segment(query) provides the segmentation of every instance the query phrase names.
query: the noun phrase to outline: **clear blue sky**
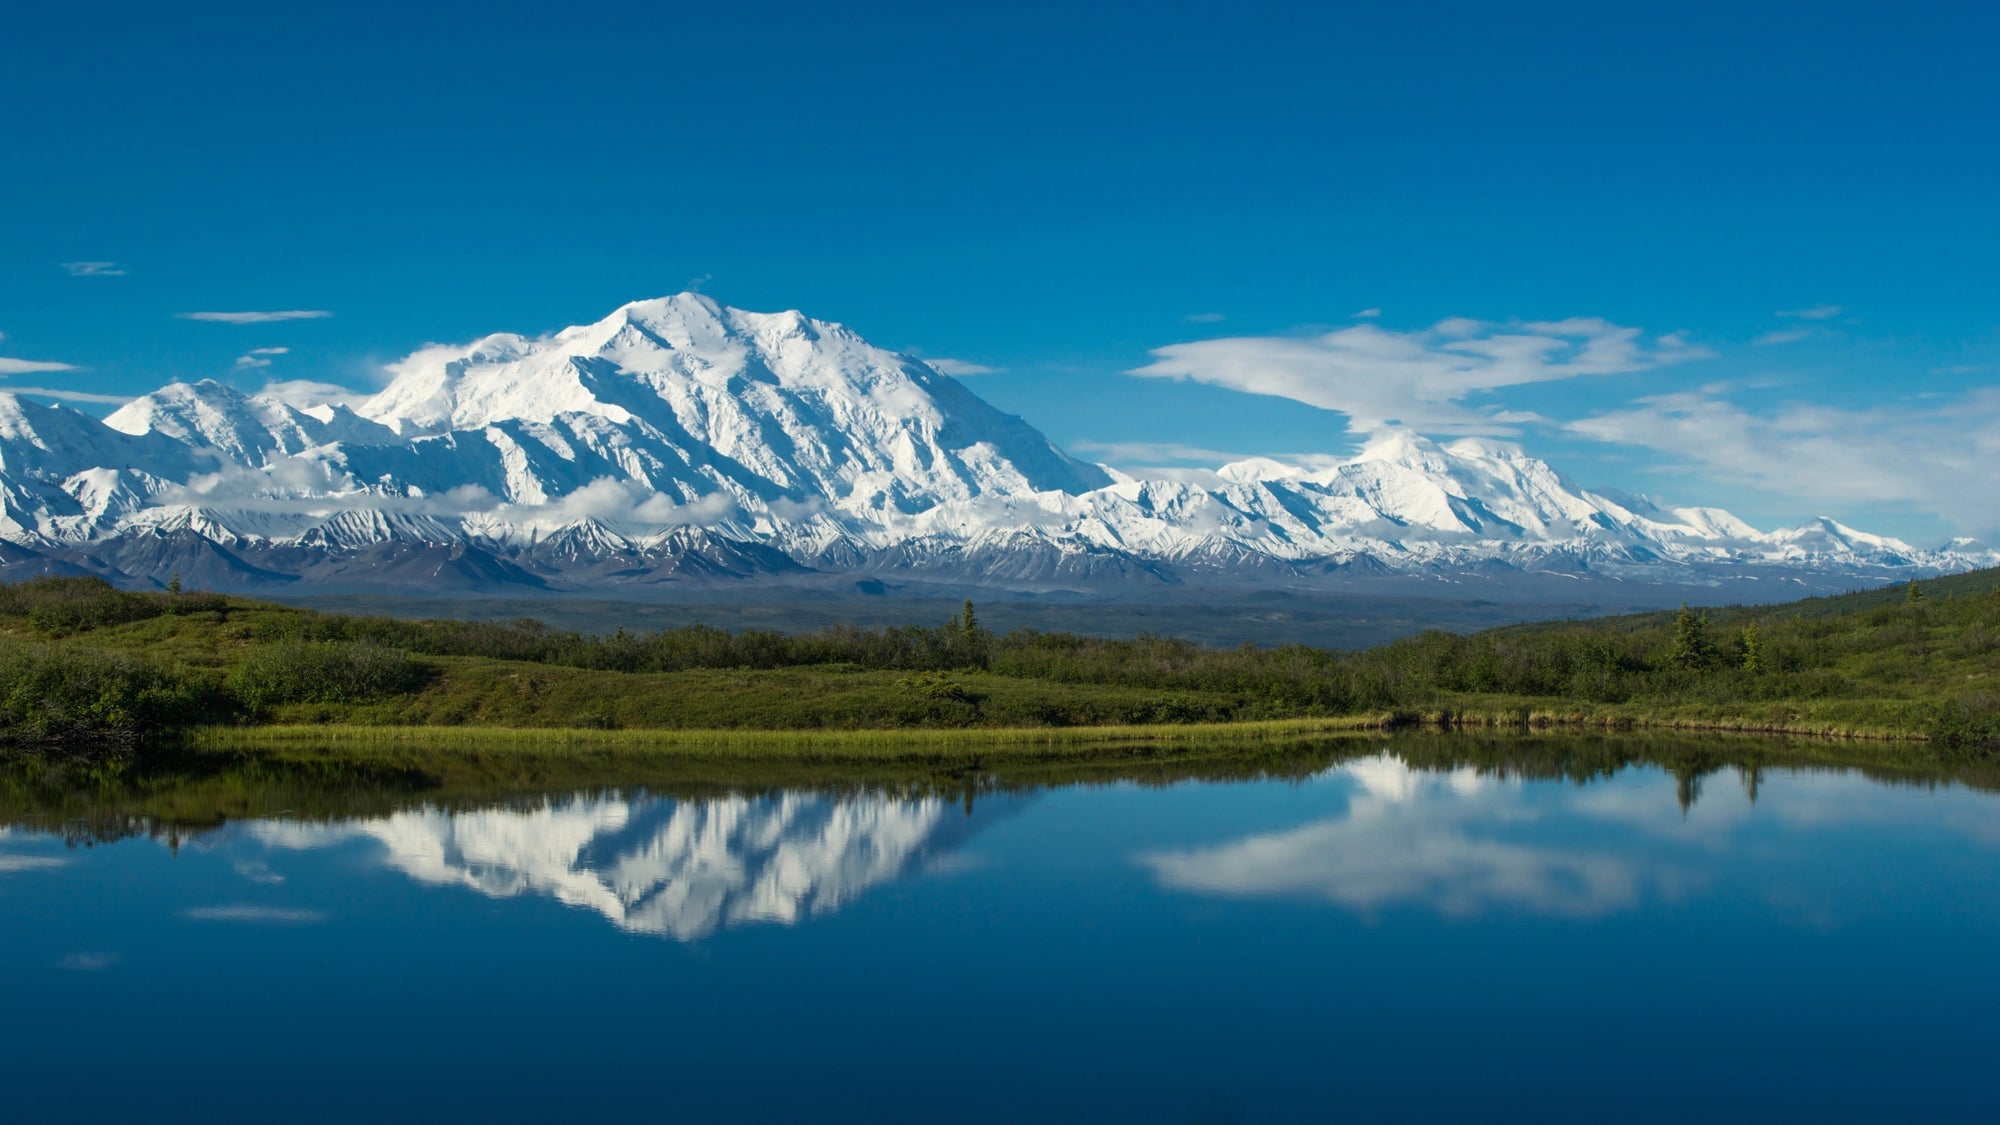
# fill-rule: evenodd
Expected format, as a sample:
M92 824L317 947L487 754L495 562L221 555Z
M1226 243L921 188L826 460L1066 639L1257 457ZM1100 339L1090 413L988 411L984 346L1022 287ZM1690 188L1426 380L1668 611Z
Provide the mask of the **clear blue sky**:
M13 370L4 383L113 397L196 377L371 384L381 363L426 342L556 328L692 284L746 309L794 308L850 324L877 343L999 370L968 381L1086 455L1129 464L1200 463L1201 453L1345 453L1359 438L1342 407L1358 386L1352 364L1322 374L1312 351L1278 384L1243 372L1299 339L1363 324L1370 340L1449 360L1462 333L1428 330L1448 317L1486 321L1473 340L1545 331L1490 326L1593 318L1641 330L1635 354L1601 372L1479 391L1484 368L1444 375L1432 403L1490 421L1447 428L1515 439L1584 482L1733 507L1765 525L1825 514L1925 540L2000 528L2000 302L2000 5L1415 4L1329 5L551 4L26 5L9 13L0 62L0 358L72 365L76 371ZM246 324L178 319L185 312L327 310L329 318ZM1132 377L1157 348L1211 340L1158 369L1176 379Z

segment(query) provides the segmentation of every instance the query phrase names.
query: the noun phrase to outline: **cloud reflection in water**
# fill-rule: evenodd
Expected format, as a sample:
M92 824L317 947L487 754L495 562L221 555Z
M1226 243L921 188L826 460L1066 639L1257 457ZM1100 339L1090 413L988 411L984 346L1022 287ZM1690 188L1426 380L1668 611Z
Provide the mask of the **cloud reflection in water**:
M1501 832L1522 830L1541 815L1525 801L1522 785L1460 770L1449 773L1423 773L1387 756L1354 762L1329 771L1326 778L1351 780L1355 788L1346 815L1281 832L1255 835L1211 847L1143 853L1137 860L1168 888L1209 895L1321 898L1369 915L1390 905L1416 904L1455 918L1473 916L1498 908L1555 916L1590 917L1636 906L1648 887L1671 893L1689 878L1661 861L1502 839Z

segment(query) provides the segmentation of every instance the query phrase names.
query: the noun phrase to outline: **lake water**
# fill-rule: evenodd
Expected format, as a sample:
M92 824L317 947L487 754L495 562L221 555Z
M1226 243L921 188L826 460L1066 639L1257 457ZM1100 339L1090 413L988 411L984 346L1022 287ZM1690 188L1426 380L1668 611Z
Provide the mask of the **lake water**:
M850 781L777 788L596 786L482 796L320 785L307 808L262 807L231 778L110 797L15 787L0 840L0 1068L10 1120L131 1114L157 1119L1092 1120L1993 1120L1992 1067L2000 1035L2000 797L1954 780L1742 763L1742 747L1653 747L1637 760L1551 770L1548 751L1499 750L1463 766L1436 740L1328 750L1272 773L927 783ZM248 814L221 819L196 807L221 791Z

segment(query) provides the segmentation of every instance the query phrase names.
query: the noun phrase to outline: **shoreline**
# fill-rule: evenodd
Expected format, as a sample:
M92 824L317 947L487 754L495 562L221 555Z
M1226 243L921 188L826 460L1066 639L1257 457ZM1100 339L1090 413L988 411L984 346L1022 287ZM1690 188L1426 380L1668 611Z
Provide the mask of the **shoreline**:
M731 758L872 761L937 760L944 757L1007 758L1083 757L1100 750L1108 758L1128 757L1148 747L1185 748L1192 743L1263 744L1331 736L1366 736L1412 731L1722 734L1822 740L1930 744L1930 738L1918 731L1835 721L1781 722L1749 717L1649 716L1526 707L1480 710L1388 711L1346 716L1209 723L1056 727L797 729L717 729L289 724L197 727L182 735L179 746L197 752L315 749L327 751L434 750L441 752L561 751L638 753L716 760Z

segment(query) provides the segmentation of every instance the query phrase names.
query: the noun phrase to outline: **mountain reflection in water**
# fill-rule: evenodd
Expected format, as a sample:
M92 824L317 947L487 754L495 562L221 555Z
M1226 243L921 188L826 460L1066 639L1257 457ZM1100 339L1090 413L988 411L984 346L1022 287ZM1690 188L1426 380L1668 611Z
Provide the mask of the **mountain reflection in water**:
M275 849L312 849L363 838L383 845L387 865L427 885L467 887L496 898L541 895L597 912L624 930L693 941L728 926L756 923L793 924L808 916L834 911L871 889L938 860L1015 802L986 800L972 812L940 797L788 792L775 795L679 800L641 795L573 795L522 806L454 811L428 808L324 825L279 821L254 821L243 828L251 838Z

